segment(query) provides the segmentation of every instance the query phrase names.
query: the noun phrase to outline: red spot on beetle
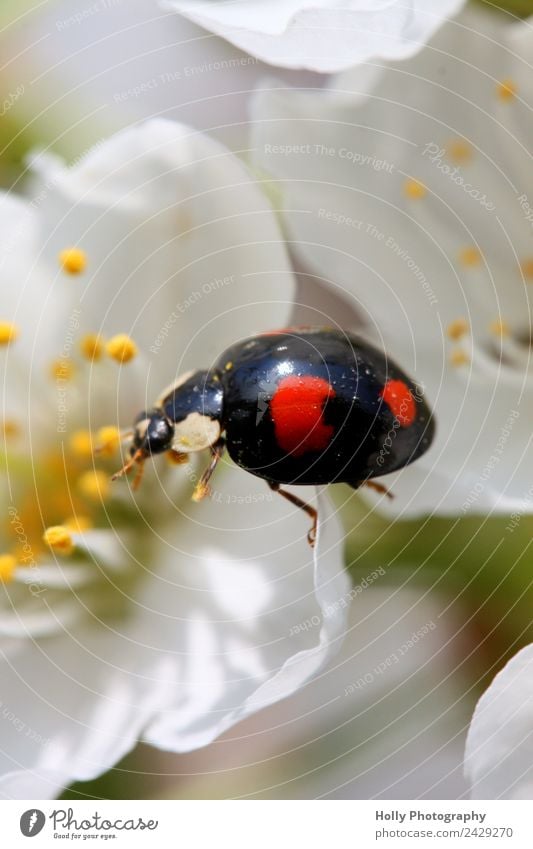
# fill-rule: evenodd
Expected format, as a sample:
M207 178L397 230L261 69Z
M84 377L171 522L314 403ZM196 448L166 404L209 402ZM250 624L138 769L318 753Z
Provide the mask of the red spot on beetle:
M298 457L306 453L324 450L329 444L334 432L334 426L325 424L323 420L324 407L329 398L335 397L335 392L327 380L312 376L287 376L280 381L270 403L270 410L274 426L277 443L286 452Z
M402 427L408 427L414 423L416 416L416 404L411 392L406 384L400 380L390 380L385 385L381 393L381 396L391 411Z

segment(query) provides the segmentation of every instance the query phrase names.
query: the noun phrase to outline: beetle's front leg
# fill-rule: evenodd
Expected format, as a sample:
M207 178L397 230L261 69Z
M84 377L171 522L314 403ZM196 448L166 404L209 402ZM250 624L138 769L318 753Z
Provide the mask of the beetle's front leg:
M202 500L205 496L209 494L209 481L224 452L226 444L224 438L220 437L210 448L212 454L210 464L202 475L195 488L192 497L193 501L198 502Z

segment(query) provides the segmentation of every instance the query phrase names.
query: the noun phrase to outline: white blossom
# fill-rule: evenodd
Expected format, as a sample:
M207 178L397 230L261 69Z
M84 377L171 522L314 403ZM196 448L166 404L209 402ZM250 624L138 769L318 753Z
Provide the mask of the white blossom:
M89 780L112 766L140 740L165 749L183 751L205 745L238 720L294 692L324 665L341 641L348 604L336 604L347 595L339 524L325 494L304 493L318 504L320 516L317 548L307 546L307 520L270 491L264 482L227 464L217 472L211 498L193 505L190 497L200 465L171 466L164 456L150 465L137 495L124 479L110 485L109 476L120 464L113 428L129 426L135 414L158 396L165 383L190 366L206 367L232 342L254 332L285 324L292 307L293 277L273 211L242 164L218 143L187 127L157 119L118 133L69 167L48 156L36 156L32 198L1 197L2 296L0 322L3 411L2 480L8 494L0 531L0 791L5 798L51 797L74 780ZM117 349L116 333L127 335L122 349L138 356L120 365L103 352ZM320 620L317 628L292 635L290 627L315 616ZM105 447L101 455L92 454L91 439Z

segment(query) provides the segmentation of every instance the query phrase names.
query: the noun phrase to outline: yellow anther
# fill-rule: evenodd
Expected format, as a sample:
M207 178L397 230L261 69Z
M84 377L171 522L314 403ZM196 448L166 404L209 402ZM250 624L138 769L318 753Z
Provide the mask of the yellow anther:
M224 367L227 372L233 368L233 363L232 361L228 361L225 365Z
M414 199L421 199L425 197L427 193L427 189L425 185L421 182L417 180L413 179L407 179L404 184L404 191L407 197Z
M102 500L106 498L109 492L109 477L103 470L90 470L83 473L78 480L78 490L85 496L93 500Z
M87 360L94 361L100 360L104 352L104 342L101 336L95 333L90 333L83 336L80 341L80 349L81 353Z
M530 281L533 280L533 258L527 258L520 263L520 268L523 275L526 278Z
M472 149L470 144L463 139L460 138L456 139L452 139L446 146L446 152L450 159L455 162L462 163L469 161L472 157Z
M489 325L489 332L494 335L500 337L509 336L510 332L510 328L508 323L504 320L493 320Z
M70 247L61 251L59 255L59 262L64 271L73 275L82 273L85 269L87 264L87 258L84 251L75 247Z
M458 367L468 364L470 361L468 354L463 350L459 348L457 348L452 351L450 358L450 361L453 366Z
M10 419L6 419L0 423L0 429L5 439L10 439L18 436L20 432L20 428L16 421Z
M104 426L99 429L97 433L95 442L99 453L104 456L113 456L119 448L121 441L121 435L119 429L113 426Z
M55 552L62 555L68 555L74 550L74 543L70 531L64 526L52 526L47 528L43 536L44 543L50 547Z
M497 95L501 100L505 101L509 101L515 98L517 93L517 86L514 80L509 78L503 80L499 82L496 89Z
M15 341L19 334L19 330L17 326L10 322L4 321L0 321L0 346L6 346Z
M450 323L447 328L447 334L449 338L453 340L457 340L469 332L469 325L465 318L458 318Z
M118 334L110 339L106 345L106 350L109 356L120 363L126 363L133 359L138 354L138 348L134 341L126 334Z
M73 454L82 458L87 458L92 456L93 452L93 443L90 431L86 430L80 430L73 432L69 439L69 447Z
M467 267L475 267L480 265L482 261L482 256L479 250L474 246L467 246L460 251L458 257L461 264Z
M17 560L15 556L6 553L4 554L0 554L0 582L4 582L6 583L12 580L17 564Z
M89 516L83 515L74 515L65 520L63 525L67 530L80 533L88 530L93 527L93 523Z
M72 379L75 371L73 364L68 359L60 359L53 361L50 367L50 375L57 380L64 380L68 381Z

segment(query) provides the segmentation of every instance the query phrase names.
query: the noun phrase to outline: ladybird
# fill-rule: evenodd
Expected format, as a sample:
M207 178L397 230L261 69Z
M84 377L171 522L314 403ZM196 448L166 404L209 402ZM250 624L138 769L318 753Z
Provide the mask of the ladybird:
M177 462L186 461L187 454L209 449L212 457L192 496L198 501L208 493L209 480L225 449L238 466L266 481L270 487L309 515L313 522L308 537L312 545L316 535L317 511L291 492L281 489L282 485L319 485L344 482L356 489L365 484L390 494L372 479L404 467L420 457L430 446L434 432L434 419L416 384L385 354L358 336L330 328L291 328L260 334L240 342L227 349L209 370L194 370L183 375L164 391L151 409L141 412L134 421L129 460L113 479L138 466L136 486L140 480L145 459L153 455L169 451Z

